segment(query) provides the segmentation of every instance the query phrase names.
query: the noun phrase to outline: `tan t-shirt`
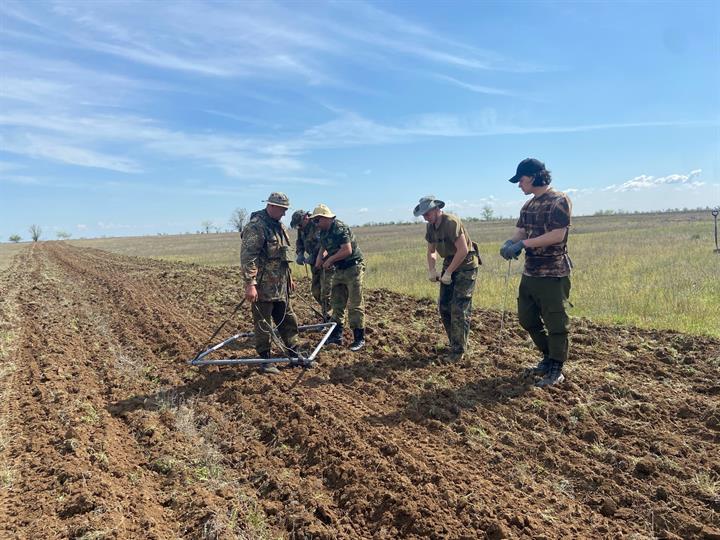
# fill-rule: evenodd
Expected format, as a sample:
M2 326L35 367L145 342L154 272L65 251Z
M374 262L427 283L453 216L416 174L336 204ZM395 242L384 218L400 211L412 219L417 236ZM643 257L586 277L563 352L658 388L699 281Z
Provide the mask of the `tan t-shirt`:
M425 240L429 243L432 244L437 252L444 260L443 268L447 268L456 252L455 242L463 234L468 247L468 254L463 262L456 270L468 270L478 267L477 255L473 246L470 238L459 217L444 212L441 221L437 228L431 223L427 223Z

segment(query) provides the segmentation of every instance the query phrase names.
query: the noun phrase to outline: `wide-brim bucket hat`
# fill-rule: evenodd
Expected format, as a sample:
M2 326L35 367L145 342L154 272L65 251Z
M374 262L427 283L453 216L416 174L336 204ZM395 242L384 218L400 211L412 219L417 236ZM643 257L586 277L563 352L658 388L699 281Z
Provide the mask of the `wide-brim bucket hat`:
M288 209L290 205L289 197L285 193L279 192L272 192L269 196L265 202L272 205Z
M309 217L312 219L319 217L331 218L335 218L336 216L329 208L329 207L323 204L318 204L315 208L312 213Z
M445 205L444 201L436 199L434 195L429 195L421 198L418 205L414 209L413 213L416 218L424 214L430 210L436 208L442 209Z

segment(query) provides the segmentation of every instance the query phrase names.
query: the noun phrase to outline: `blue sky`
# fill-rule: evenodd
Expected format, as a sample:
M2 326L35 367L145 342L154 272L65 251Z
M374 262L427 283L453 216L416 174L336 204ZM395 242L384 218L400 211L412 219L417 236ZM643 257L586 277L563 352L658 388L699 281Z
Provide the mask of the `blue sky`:
M487 204L501 216L516 216L525 198L508 180L520 160L531 155L544 160L554 176L553 187L570 193L577 215L604 209L644 210L720 205L720 3L715 1L649 2L222 2L2 1L0 14L0 242L15 232L28 239L27 226L39 223L48 239L62 230L76 237L193 232L207 219L224 229L234 208L258 209L271 190L288 192L293 206L308 209L324 201L347 223L412 219L411 211L420 196L433 193L461 216L478 216Z

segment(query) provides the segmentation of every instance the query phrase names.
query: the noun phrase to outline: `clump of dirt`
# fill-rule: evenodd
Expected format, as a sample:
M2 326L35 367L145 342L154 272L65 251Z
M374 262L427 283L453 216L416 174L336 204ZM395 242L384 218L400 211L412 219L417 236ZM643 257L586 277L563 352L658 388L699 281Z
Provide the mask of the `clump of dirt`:
M40 538L404 538L617 538L621 537L718 538L720 527L720 463L716 455L720 434L720 341L672 332L597 325L587 320L573 320L572 351L565 384L541 391L520 373L538 360L528 339L512 316L501 341L499 312L475 309L471 329L471 353L460 365L439 364L445 340L434 303L376 289L366 294L368 347L356 353L337 347L322 350L315 370L286 369L270 378L249 367L192 367L187 364L242 298L242 284L237 270L126 257L49 242L22 253L0 278L2 328L13 344L0 350L0 387L6 396L0 428L0 455L3 459L0 531L9 537ZM306 282L301 279L293 302L302 323L317 322ZM243 306L216 340L251 328L250 312ZM219 351L218 356L252 355L251 343L245 351Z

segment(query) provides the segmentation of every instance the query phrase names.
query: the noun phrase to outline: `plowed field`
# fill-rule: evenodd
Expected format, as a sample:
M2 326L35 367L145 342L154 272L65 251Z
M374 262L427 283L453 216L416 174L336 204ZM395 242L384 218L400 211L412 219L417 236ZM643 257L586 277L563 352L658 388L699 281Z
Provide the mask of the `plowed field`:
M0 508L0 538L45 538L327 538L720 538L720 341L709 338L574 321L572 354L565 384L541 391L521 376L521 368L537 361L525 335L511 316L503 341L498 341L499 312L476 310L472 324L471 355L460 365L436 365L437 349L444 341L434 304L379 290L367 292L368 346L357 354L335 347L322 350L315 370L286 369L278 376L265 376L248 367L193 367L186 365L242 297L238 271L120 256L51 242L36 244L16 257L1 279L0 450L3 460ZM307 302L307 281L300 282L294 306L302 323L317 322ZM243 307L222 334L251 329L249 311Z

